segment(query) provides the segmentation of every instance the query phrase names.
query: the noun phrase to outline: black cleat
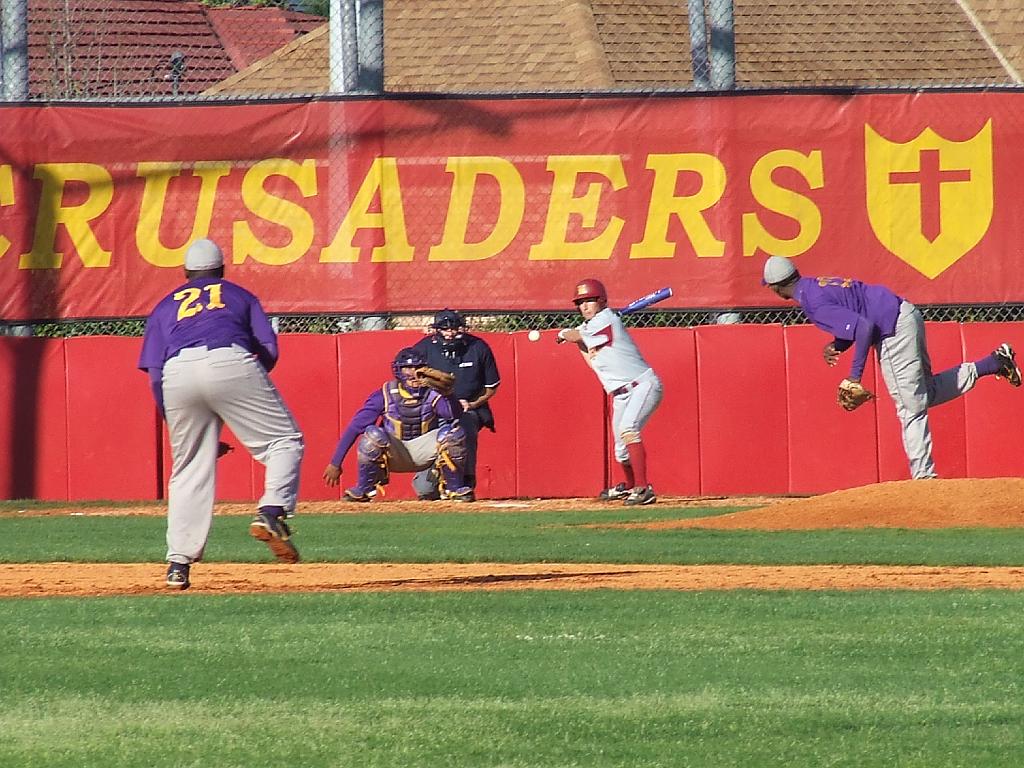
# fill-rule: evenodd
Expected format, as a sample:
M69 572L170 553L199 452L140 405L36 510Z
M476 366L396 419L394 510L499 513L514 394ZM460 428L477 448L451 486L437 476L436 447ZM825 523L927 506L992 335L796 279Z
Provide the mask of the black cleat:
M266 543L279 562L291 564L299 562L299 554L297 549L290 541L291 531L281 517L277 517L264 512L258 512L250 524L250 535L257 539Z
M625 499L630 493L624 482L620 482L616 486L602 490L597 498L600 501L611 501Z
M640 505L648 505L656 502L657 498L650 484L645 487L638 487L631 490L623 503L627 506Z
M364 493L359 487L354 487L345 490L343 494L343 501L361 502L359 503L369 502L374 494L372 493Z
M190 572L190 565L175 562L171 562L168 568L166 578L166 586L171 589L182 590L189 588L190 584L189 576Z
M1007 343L1003 343L992 353L1000 365L1000 370L996 375L1001 378L1005 378L1010 385L1014 387L1020 387L1022 382L1021 372L1015 361L1015 352L1011 346Z

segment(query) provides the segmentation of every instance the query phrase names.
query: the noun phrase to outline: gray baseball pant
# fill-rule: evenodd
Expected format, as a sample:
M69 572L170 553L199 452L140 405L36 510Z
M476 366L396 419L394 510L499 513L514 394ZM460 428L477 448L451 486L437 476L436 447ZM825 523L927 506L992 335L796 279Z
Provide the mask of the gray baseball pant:
M189 563L201 559L212 523L215 489L217 450L222 425L226 423L252 456L265 466L265 488L258 504L280 506L290 515L295 509L301 461L304 449L303 434L256 356L237 346L214 349L196 347L184 349L164 365L162 385L173 463L168 489L167 559L172 562Z
M902 439L913 479L937 478L932 454L933 447L928 418L928 409L961 396L973 388L978 380L977 368L973 362L964 362L936 375L932 374L930 358L926 348L926 333L922 315L912 303L903 300L894 335L881 341L877 348L882 375L896 408L896 412L902 427Z

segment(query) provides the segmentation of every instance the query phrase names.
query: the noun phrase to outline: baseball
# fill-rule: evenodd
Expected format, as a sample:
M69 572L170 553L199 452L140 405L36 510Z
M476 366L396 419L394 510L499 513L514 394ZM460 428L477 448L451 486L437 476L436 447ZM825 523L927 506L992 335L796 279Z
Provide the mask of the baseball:
M529 341L533 342L538 341L541 337L541 332L535 329L528 332L528 337Z

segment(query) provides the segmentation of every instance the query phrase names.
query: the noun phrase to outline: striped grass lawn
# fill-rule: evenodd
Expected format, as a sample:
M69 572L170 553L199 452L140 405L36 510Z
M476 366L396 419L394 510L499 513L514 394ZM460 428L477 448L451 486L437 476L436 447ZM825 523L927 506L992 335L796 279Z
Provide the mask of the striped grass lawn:
M1013 592L780 592L684 593L607 591L577 592L268 595L0 600L0 765L23 768L257 766L537 766L825 766L1018 767L1024 764L1024 594Z
M0 599L0 765L20 768L442 766L446 767L675 766L1021 767L1024 755L1024 593L1004 591L870 592L686 592L601 590L564 592L368 593L213 596L185 593L125 598ZM743 532L610 530L582 527L591 522L690 516L713 512L659 508L549 513L307 516L297 520L297 541L307 561L442 562L860 563L958 565L1020 565L1024 559L1024 530ZM70 561L161 562L165 521L146 517L31 517L0 516L0 562ZM206 559L247 562L268 559L266 548L247 537L245 517L218 517Z
M1017 565L1024 563L1024 529L968 529L922 530L884 529L762 532L684 529L653 531L585 527L595 523L681 518L721 513L728 510L671 509L659 506L652 508L536 513L500 513L308 515L294 519L295 541L306 562L606 562L610 563L747 564ZM0 517L0 563L71 561L108 562L163 562L165 523L162 517L83 517ZM248 537L248 517L217 516L214 523L205 557L208 562L257 562L269 559L266 547Z

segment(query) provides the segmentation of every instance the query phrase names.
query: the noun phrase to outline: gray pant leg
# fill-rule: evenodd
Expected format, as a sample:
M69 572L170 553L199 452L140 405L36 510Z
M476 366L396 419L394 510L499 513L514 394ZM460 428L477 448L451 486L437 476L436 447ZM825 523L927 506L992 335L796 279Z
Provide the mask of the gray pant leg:
M964 362L932 377L929 392L929 407L936 406L954 399L973 389L979 378L975 362Z
M615 458L620 463L627 463L629 457L628 450L622 436L623 431L640 431L661 402L663 391L660 379L651 372L637 387L626 393L614 396L612 400L612 414L611 419Z
M253 457L265 466L264 492L257 505L281 506L289 515L296 507L300 468L304 450L303 436L294 418L265 371L254 356L237 349L227 348L211 352L210 368L211 392L216 410Z
M389 460L389 465L392 472L416 472L427 469L433 465L437 456L437 436L438 430L435 429L416 438L404 441L399 440L392 436L390 437Z
M932 441L928 419L928 409L956 398L971 390L978 381L977 367L973 362L962 363L936 375L932 375L930 358L926 348L925 326L921 314L911 303L903 301L894 336L880 344L879 356L883 377L896 406L897 415L901 423L904 446L910 465L912 477L916 479L936 477L932 453Z
M222 422L205 401L202 378L206 363L203 358L193 359L183 355L167 363L164 369L163 390L173 462L168 487L167 560L171 562L188 563L201 559L212 523L215 488L216 451Z
M478 437L483 425L475 412L467 411L460 416L459 421L466 435L466 456L464 470L464 478L473 478L473 483L466 483L475 488ZM417 472L412 481L413 490L421 497L430 496L438 492L439 477L431 468Z
M932 451L933 447L928 418L928 408L932 395L930 359L927 352L924 323L919 311L911 303L903 301L894 335L879 344L879 362L883 377L896 408L896 412L902 427L902 438L912 477L918 479L936 477Z

